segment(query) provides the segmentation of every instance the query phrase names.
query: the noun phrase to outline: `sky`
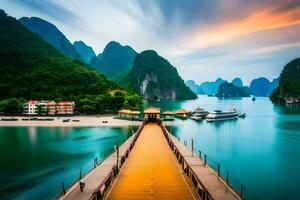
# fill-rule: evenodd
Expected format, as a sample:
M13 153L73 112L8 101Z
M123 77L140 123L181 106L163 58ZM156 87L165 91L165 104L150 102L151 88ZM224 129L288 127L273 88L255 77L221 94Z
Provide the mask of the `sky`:
M192 79L199 83L205 81L212 81L220 77L229 81L236 77L241 77L246 85L253 79L264 76L271 80L278 77L285 64L300 56L300 0L294 0L160 0L0 0L0 8L5 10L9 15L17 18L24 17L39 17L56 25L66 36L72 42L81 40L93 48L97 55L101 53L106 44L110 41L117 41L124 45L129 45L139 52L150 49L154 49L176 67L180 75L186 80Z

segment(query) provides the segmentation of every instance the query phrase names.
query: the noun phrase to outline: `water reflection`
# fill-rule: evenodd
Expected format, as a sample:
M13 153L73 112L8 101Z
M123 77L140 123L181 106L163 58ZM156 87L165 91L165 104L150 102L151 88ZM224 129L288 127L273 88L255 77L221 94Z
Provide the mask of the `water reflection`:
M32 146L33 144L33 147L36 143L36 136L37 138L36 134L37 132L36 127L28 127L28 130L29 140Z
M31 127L9 127L5 128L0 128L0 192L1 199L15 198L30 199L52 199L61 189L61 184L63 180L68 187L78 176L81 167L84 173L93 167L93 161L95 157L100 161L113 150L113 145L123 143L131 134L136 127L108 128L71 128L65 127L61 128Z

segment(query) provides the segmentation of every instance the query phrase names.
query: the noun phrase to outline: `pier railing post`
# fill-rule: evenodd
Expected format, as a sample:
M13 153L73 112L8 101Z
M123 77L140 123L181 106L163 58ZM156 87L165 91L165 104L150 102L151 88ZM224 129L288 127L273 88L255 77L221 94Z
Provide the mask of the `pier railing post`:
M193 156L194 148L194 143L193 139L191 139L191 144L192 150L192 154Z
M200 159L202 159L201 156L201 150L199 150L199 155Z
M244 190L242 183L241 186L241 192L240 190L241 194L241 198L243 199L243 188Z
M229 173L227 170L226 177L226 183L228 186Z
M204 165L206 165L207 161L207 157L205 153L204 158Z
M218 164L218 179L220 176L220 164Z

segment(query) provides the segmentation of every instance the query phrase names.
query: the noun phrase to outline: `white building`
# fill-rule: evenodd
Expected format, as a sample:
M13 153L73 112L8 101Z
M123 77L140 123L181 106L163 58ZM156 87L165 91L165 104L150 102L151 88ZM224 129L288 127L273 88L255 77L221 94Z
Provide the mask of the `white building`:
M38 110L37 109L38 101L31 100L27 101L25 104L24 102L23 109L23 114L30 115L36 115Z

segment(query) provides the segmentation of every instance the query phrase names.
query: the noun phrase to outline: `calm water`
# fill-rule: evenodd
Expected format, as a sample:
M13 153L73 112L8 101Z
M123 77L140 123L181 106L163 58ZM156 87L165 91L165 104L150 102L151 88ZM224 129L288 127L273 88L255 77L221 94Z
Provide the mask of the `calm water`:
M221 100L211 97L201 97L197 100L185 101L164 101L148 103L148 105L161 107L163 111L168 110L173 111L179 108L184 108L192 110L199 106L208 110L231 108L235 108L239 111L248 113L246 118L233 121L210 123L205 121L197 122L190 120L183 121L177 120L181 124L170 129L173 134L180 137L181 141L186 140L189 146L193 137L196 149L201 150L221 165L221 172L229 171L230 175L235 177L263 200L276 199L300 199L300 106L286 107L275 106L266 98L258 98L254 103L248 98L233 100ZM112 151L114 144L123 142L136 127L116 128L21 128L15 128L0 128L0 199L52 199L61 189L61 184L63 180L67 186L79 176L80 167L85 172L93 167L93 158L97 156L100 161L107 154Z
M238 111L247 113L246 118L232 121L209 123L205 121L199 122L195 122L191 120L180 121L180 125L175 127L171 128L172 133L181 139L181 141L186 140L189 146L193 137L196 149L200 149L221 165L221 172L229 171L230 175L235 177L252 191L256 193L261 199L269 200L270 199L300 199L300 106L287 107L275 106L266 98L259 98L253 103L250 98L231 100L222 100L212 97L200 97L199 99L190 101L164 101L148 103L148 105L157 106L161 107L163 111L169 110L174 111L179 108L184 108L189 110L193 110L198 106L210 111L215 109L236 108Z
M66 186L70 185L75 179L79 177L80 168L82 167L84 173L93 167L93 158L97 157L100 162L108 153L112 152L115 144L119 144L128 138L136 127L114 128L56 128L14 127L10 128L0 127L0 199L50 199L57 195L61 190L63 180Z

